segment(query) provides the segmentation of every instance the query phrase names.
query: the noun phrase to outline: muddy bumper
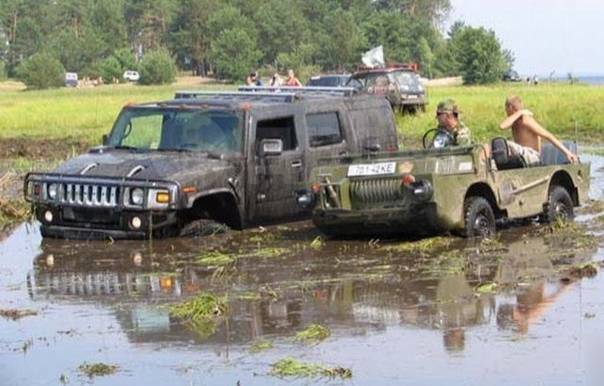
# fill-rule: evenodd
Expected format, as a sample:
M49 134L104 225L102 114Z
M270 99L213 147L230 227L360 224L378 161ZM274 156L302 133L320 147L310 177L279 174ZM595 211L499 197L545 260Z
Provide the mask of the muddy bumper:
M436 212L436 207L432 202L407 208L369 210L361 211L357 210L353 211L342 209L316 209L313 214L313 222L320 230L329 235L340 236L396 234L427 234L436 232L443 229L439 224Z
M149 212L141 211L128 211L112 209L99 209L64 207L38 206L35 210L36 217L41 224L41 232L44 237L75 239L142 239L147 238L152 234L163 232L177 224L176 211Z

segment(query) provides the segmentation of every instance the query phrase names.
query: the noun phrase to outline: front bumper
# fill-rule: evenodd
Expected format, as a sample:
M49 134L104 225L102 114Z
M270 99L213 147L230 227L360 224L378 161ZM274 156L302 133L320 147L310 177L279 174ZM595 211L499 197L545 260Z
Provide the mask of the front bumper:
M160 231L178 223L177 211L181 205L179 198L180 187L177 183L169 181L154 181L130 178L93 177L69 175L30 173L26 177L24 187L25 198L32 203L36 217L42 223L42 236L68 238L100 238L141 238L160 233ZM140 192L142 202L137 205L132 200L132 194L136 189ZM166 202L160 204L157 197L161 194L167 195ZM50 194L51 187L55 191Z
M34 206L36 218L41 224L43 237L75 239L105 239L109 238L118 239L138 239L147 238L154 233L178 224L177 211L131 211L116 209L103 209L81 208L44 205Z
M313 222L320 230L329 235L338 236L344 236L398 234L408 234L419 235L435 233L446 229L445 225L438 219L435 203L416 204L406 208L374 209L368 210L322 209L316 209L313 213Z
M417 95L419 96L413 97L408 97L410 96L405 97L401 97L400 100L399 104L403 106L412 106L419 105L419 106L428 104L427 103L427 99L423 96Z

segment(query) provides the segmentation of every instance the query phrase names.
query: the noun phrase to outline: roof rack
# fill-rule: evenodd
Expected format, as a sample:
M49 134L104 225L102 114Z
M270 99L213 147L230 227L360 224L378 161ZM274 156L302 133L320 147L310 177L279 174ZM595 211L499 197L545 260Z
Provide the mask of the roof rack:
M295 100L296 94L285 92L253 92L235 91L231 92L195 91L176 91L174 98L177 99L201 99L206 98L226 100L235 98L235 97L246 100L260 100L278 102L290 103Z
M351 96L355 93L355 89L352 87L328 87L310 86L300 87L282 86L278 87L264 86L239 86L238 90L241 92L266 93L267 92L273 94L287 92L299 95L328 95L347 96Z

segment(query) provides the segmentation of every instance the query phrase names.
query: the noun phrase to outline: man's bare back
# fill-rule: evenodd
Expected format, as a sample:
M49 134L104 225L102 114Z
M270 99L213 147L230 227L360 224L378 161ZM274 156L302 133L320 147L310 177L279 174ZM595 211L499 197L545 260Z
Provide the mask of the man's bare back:
M504 129L512 128L514 142L524 147L532 149L538 153L541 153L541 138L544 138L550 142L564 154L571 163L579 162L577 156L569 151L563 144L548 131L544 128L533 118L533 114L528 110L523 109L521 100L517 97L511 97L506 100L505 108L508 116L501 124L499 128Z

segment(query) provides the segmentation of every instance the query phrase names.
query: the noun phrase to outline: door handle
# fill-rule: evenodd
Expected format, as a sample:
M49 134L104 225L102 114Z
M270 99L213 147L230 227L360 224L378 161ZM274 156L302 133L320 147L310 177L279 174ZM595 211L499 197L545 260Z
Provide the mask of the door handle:
M297 161L292 161L291 166L293 168L297 168L302 167L302 161L300 160L295 160Z

